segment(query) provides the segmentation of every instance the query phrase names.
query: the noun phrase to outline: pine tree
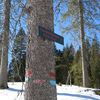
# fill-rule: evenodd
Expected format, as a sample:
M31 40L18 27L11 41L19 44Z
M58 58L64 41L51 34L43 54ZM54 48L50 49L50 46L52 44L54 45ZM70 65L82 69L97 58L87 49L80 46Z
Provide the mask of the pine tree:
M100 88L100 58L99 60L100 56L100 50L98 40L96 36L95 34L95 36L92 44L91 51L91 67L92 81L93 84L91 85L96 88Z
M42 37L38 37L39 27L40 26L41 26L49 30L54 31L53 14L53 4L52 0L30 0L27 6L28 16L29 14L28 22L29 36L29 40L26 57L26 76L25 93L25 100L56 100L56 88L55 71L55 67L54 52L53 54L54 48L52 47L54 47L52 42L46 39L42 39Z
M55 67L56 71L56 79L57 83L61 83L65 84L66 82L66 80L68 72L67 65L65 65L64 60L64 59L63 55L64 51L58 50L56 50L56 54L55 58L56 64L56 69Z
M89 79L88 77L90 83L89 84L88 86L91 87L91 66L90 62L91 54L91 45L89 39L87 37L85 44L85 51L86 49L85 55L85 59L87 67L88 75Z
M61 12L61 16L64 22L68 21L68 23L70 19L70 23L67 24L67 26L64 26L63 31L65 33L70 33L76 37L76 38L79 37L79 33L80 34L81 50L82 67L83 79L83 86L88 86L89 84L88 74L87 67L85 59L86 59L85 56L85 52L86 52L84 47L85 45L85 32L86 34L88 29L89 32L96 30L97 31L95 32L100 31L99 23L98 23L94 21L99 20L100 12L99 13L100 8L100 4L99 1L95 0L87 0L89 1L85 0L62 0L64 1L60 0L55 0L57 6L55 8L57 12L56 14L58 15L59 12ZM62 12L61 10L64 8L64 9ZM65 25L64 23L61 25ZM60 19L59 17L58 19Z
M78 85L80 85L81 87L82 83L82 73L81 60L81 51L80 46L79 48L75 54L75 55L72 67L71 66L72 73L73 77L72 75L73 84Z
M71 72L71 67L73 63L74 57L74 49L72 44L69 48L67 45L66 49L65 47L63 51L59 51L59 49L56 57L56 71L57 79L57 83L61 83L65 84L67 83L65 82L70 83L66 81L68 80L69 82L68 75L68 74L72 74L68 72Z
M21 28L16 36L16 38L15 38L12 52L12 61L10 65L10 66L9 74L13 74L9 77L15 78L12 80L17 81L24 81L25 77L25 73L26 61L26 52L27 38L24 30L22 29L24 28Z

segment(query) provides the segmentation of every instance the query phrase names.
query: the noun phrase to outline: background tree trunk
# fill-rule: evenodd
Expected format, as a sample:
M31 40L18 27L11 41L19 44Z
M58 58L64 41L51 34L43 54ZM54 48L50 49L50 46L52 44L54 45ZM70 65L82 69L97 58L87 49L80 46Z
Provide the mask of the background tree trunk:
M3 33L2 48L2 57L0 69L0 88L7 88L7 74L8 60L8 52L9 38L9 29L10 15L10 1L12 0L4 0L4 8L5 6L4 11L4 17L6 18L4 18Z
M54 74L52 78L52 74L50 77L50 73L56 74L55 73L55 64L54 55L53 50L54 52L53 43L51 41L45 40L40 37L38 37L38 31L39 33L38 27L41 26L47 29L54 31L53 14L53 9L52 0L30 0L29 6L30 6L28 11L29 15L28 25L29 35L29 41L27 50L27 54L26 72L26 77L25 94L25 100L55 100L57 99L56 96L57 95L56 92L55 75ZM30 76L27 76L27 72L29 74L30 72Z
M1 65L1 61L2 49L2 32L0 35L0 67Z
M79 5L80 9L79 7L80 11L80 34L81 48L81 52L82 66L83 80L83 85L84 87L88 87L89 81L88 77L89 78L88 76L88 72L86 63L85 52L85 40L84 35L85 37L84 28L84 24L83 11L83 7L82 0L79 0Z

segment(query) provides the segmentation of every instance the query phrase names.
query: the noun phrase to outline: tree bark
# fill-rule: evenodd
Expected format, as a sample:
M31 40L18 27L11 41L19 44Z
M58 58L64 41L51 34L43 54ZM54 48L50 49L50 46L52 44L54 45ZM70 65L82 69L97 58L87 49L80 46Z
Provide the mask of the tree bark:
M7 88L7 74L8 60L8 52L9 38L9 30L10 16L10 1L12 0L4 0L4 8L5 6L4 11L4 17L6 18L4 18L3 33L2 48L2 56L0 70L0 88Z
M27 50L26 61L27 59L26 68L26 77L25 94L25 100L54 100L58 99L56 97L57 94L56 93L55 74L55 67L54 52L53 54L54 48L52 47L54 47L52 42L42 38L38 36L38 31L39 33L38 27L41 26L52 31L54 31L53 14L53 9L52 0L30 0L29 5L29 10L27 10L29 15L28 22L29 37L29 41Z
M81 52L82 66L82 70L83 78L82 76L83 80L83 85L84 87L88 87L89 84L88 73L86 62L85 55L85 37L84 39L85 35L84 28L84 23L83 12L83 8L84 10L82 0L79 0L79 4L80 14L80 34L81 48Z
M0 35L0 67L1 65L1 61L2 49L2 32Z

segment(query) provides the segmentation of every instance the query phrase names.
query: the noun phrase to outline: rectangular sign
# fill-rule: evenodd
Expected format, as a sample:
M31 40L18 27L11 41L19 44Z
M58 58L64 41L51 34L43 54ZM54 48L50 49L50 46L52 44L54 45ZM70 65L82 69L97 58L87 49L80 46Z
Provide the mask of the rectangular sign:
M56 42L60 44L64 45L64 38L61 36L52 32L51 31L44 28L40 26L39 27L39 36L40 36L45 39L49 39L48 40Z

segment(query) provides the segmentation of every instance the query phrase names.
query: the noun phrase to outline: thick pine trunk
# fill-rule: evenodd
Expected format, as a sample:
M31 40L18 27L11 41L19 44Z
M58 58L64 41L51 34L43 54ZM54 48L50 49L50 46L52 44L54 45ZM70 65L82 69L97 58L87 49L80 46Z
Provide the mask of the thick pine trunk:
M0 70L0 88L7 88L7 74L8 60L8 51L9 37L9 24L10 20L9 22L10 18L10 0L5 0L4 3L4 8L5 6L4 12L4 16L5 18L4 19L3 32L2 47L2 54L1 57L2 55Z
M84 39L85 34L84 29L84 25L83 12L83 5L82 0L79 0L79 5L80 9L79 7L80 11L80 34L81 48L81 52L82 66L82 70L83 78L82 76L83 80L83 85L84 87L88 87L89 83L89 78L88 80L89 76L88 78L88 72L86 63L85 52L85 37Z
M29 11L29 18L28 23L29 29L29 42L27 50L26 73L26 77L25 94L25 100L54 100L58 99L56 97L57 94L56 93L55 74L55 66L54 55L53 50L54 52L53 44L52 42L45 39L45 40L40 37L38 37L38 31L39 33L38 27L40 26L45 27L45 28L53 31L54 30L53 15L53 9L52 0L30 0L31 3L28 5L31 5L31 7L29 7L31 11L27 10Z

